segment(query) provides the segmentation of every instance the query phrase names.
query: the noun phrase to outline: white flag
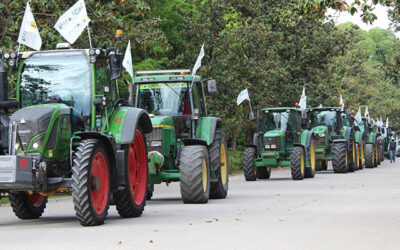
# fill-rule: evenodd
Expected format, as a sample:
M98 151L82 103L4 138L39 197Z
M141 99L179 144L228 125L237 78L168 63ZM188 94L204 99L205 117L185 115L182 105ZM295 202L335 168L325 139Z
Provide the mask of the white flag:
M62 15L58 20L54 27L70 44L73 44L78 38L84 30L88 25L90 21L89 17L88 17L84 0L80 0L75 4Z
M340 101L341 111L344 111L344 107L345 107L342 95L340 95Z
M300 110L304 111L306 109L307 103L307 97L305 93L305 88L303 88L301 99L300 98L299 104Z
M205 54L204 49L204 42L201 48L200 52L197 59L192 71L192 75L195 75L197 71L201 66L201 62Z
M355 117L356 122L359 123L362 121L361 109L360 107Z
M39 51L41 47L42 43L42 40L40 36L39 31L30 7L29 3L28 1L26 7L25 11L20 30L18 39L18 43L23 44L35 50Z
M133 69L132 60L131 49L130 40L129 40L124 57L122 65L124 67L131 77L133 80Z
M386 128L390 127L389 126L389 118L387 116L386 124Z
M249 100L250 102L250 100L247 88L245 90L241 91L237 98L237 105L239 105L245 100Z

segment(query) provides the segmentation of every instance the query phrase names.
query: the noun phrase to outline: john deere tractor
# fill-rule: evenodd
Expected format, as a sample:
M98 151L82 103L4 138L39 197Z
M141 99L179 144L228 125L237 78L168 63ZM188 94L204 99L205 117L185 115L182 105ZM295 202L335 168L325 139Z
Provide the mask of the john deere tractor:
M154 184L180 182L181 195L184 203L206 203L211 198L223 198L227 196L229 176L228 154L222 120L207 114L202 78L196 75L192 75L190 70L161 70L157 71L138 71L134 80L136 85L136 107L145 109L150 115L154 130L146 136L150 161L155 163L150 165L149 172L149 198L151 198L151 193L154 189ZM216 91L216 80L208 80L209 93Z
M365 143L364 150L365 166L366 168L370 168L377 167L378 165L378 135L376 132L376 128L374 128L372 123L368 117L367 115L367 117L363 117L361 121L357 124L360 130L363 134L364 142Z
M35 52L5 53L1 56L12 67L18 66L18 70L15 101L7 101L7 77L2 63L0 64L1 108L1 124L0 189L1 193L8 193L11 206L16 216L21 219L35 219L40 217L45 209L48 196L57 191L72 190L73 202L77 217L82 225L89 226L104 224L111 199L121 217L136 217L142 214L145 204L147 177L147 155L145 134L152 131L151 119L144 110L127 106L127 100L119 98L116 79L121 75L122 54L118 48L102 49L70 49L69 44L58 44L56 50ZM11 108L18 109L8 117L7 112Z
M271 168L283 166L291 166L291 175L293 180L301 180L304 178L313 178L315 175L316 160L315 156L314 137L313 132L302 129L302 113L298 108L288 107L282 108L267 108L260 111L257 120L257 132L254 134L253 143L245 148L244 154L243 167L244 174L246 181L254 181L258 179L269 179L271 174Z
M351 122L347 125L341 116L344 114L341 107L319 107L308 109L308 125L315 135L315 147L317 163L317 170L327 170L328 161L332 160L333 169L335 173L345 173L354 171L358 168L357 153L357 148L354 129L351 125Z

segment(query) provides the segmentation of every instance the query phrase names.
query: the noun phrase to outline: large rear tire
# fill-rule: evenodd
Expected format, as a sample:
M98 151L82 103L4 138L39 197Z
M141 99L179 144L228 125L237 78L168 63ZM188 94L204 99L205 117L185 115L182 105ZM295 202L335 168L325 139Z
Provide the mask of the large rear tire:
M18 218L23 219L38 219L43 213L46 207L47 198L35 192L31 194L24 192L21 191L17 192L11 192L9 196L10 203L14 213Z
M372 168L374 167L375 157L374 145L372 144L366 144L365 147L365 167L368 168Z
M74 164L72 168L72 177L73 181L72 186L72 192L74 208L81 225L86 226L93 226L103 224L106 218L109 206L110 194L110 165L104 144L100 140L94 139L82 140L75 154Z
M186 146L182 149L181 154L179 170L180 168L180 183L181 195L184 203L207 203L209 198L210 188L210 171L208 149L204 146L197 145L193 146Z
M245 148L244 155L243 164L243 168L244 176L246 181L256 181L257 178L256 173L254 162L256 155L256 149L252 147L247 147L249 148Z
M303 149L303 147L297 146L295 146L292 151L291 154L291 171L292 179L295 180L302 180L304 179L305 171L305 153Z
M310 167L306 167L305 169L305 173L304 177L307 178L314 178L316 171L316 160L315 151L315 147L313 139L311 139L311 142L307 149L308 153L308 161L310 165Z
M346 143L335 143L333 144L332 153L332 164L334 172L335 173L347 173L348 171L348 154L347 147Z
M125 173L125 185L124 189L114 192L114 196L113 196L117 211L121 217L128 218L139 217L143 213L147 196L147 178L148 176L147 155L145 137L140 129L136 129L134 142L123 146L126 154Z
M221 199L226 198L228 190L229 176L229 161L228 156L227 145L225 139L225 134L221 129L217 129L214 136L214 142L210 145L209 150L211 168L214 172L218 182L210 182L210 198L215 199Z

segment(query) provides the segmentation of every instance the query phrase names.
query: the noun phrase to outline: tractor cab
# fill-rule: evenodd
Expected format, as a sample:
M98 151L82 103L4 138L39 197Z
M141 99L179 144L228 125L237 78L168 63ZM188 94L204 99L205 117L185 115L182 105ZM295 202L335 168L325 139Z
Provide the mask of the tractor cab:
M145 109L152 117L152 121L155 128L161 129L168 126L175 129L176 136L178 140L196 138L196 121L199 117L206 116L207 112L206 113L205 97L202 86L201 77L190 75L190 70L161 70L159 71L140 71L136 73L135 81L136 87L136 107Z
M333 138L331 139L337 138L341 136L343 131L343 125L342 112L339 107L319 107L315 108L308 109L309 121L309 126L316 135L320 136L324 135L328 138Z
M281 151L283 152L288 151L289 155L294 143L299 141L299 132L302 130L301 125L301 112L296 108L270 108L262 110L261 121L261 129L263 136L263 143L264 147L260 150L271 151Z

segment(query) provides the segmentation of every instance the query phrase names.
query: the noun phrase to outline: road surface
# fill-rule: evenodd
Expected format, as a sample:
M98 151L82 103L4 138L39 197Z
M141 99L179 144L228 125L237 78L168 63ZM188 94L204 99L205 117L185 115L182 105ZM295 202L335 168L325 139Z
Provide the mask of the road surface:
M104 225L96 227L81 227L75 217L71 197L50 200L42 219L24 221L17 219L8 205L0 206L0 249L174 249L364 249L400 249L400 163L390 164L387 160L376 169L365 169L354 173L344 174L334 174L329 170L318 173L315 178L302 181L291 181L289 169L280 169L272 172L270 181L245 182L242 175L231 176L228 199L222 200L212 200L207 204L193 205L183 204L180 198L179 183L174 183L167 187L163 184L156 186L153 200L148 202L142 217L130 219L120 219L114 207L110 208L109 217Z

